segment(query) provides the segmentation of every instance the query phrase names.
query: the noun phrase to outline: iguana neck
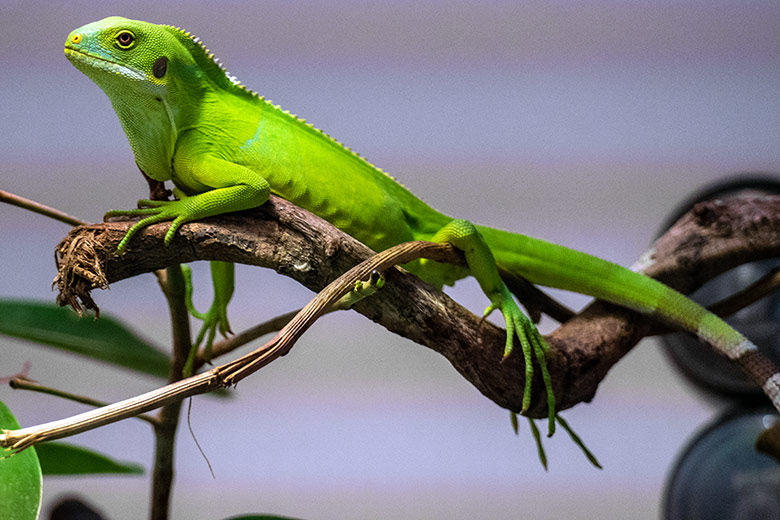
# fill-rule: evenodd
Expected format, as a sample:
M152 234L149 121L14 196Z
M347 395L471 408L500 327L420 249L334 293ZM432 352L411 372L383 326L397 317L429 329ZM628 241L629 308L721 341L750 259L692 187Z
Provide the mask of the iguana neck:
M157 95L151 95L147 92L138 93L127 89L105 89L131 146L137 163L143 172L154 180L163 181L169 180L173 177L172 160L178 136L185 130L194 125L194 118L199 116L206 96L215 103L221 98L209 82L203 81L196 66L189 70L170 70L171 77L166 89Z
M162 100L145 103L132 97L118 96L110 96L113 107L118 116L135 156L136 162L141 170L148 176L155 180L162 181L170 180L172 176L172 170L171 163L178 131L173 107L169 107L167 102Z

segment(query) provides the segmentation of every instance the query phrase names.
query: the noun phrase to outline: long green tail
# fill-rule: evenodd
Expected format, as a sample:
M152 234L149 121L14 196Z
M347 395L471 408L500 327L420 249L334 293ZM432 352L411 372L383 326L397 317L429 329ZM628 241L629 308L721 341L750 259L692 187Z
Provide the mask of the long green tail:
M760 353L754 344L720 318L677 291L647 276L594 256L535 238L480 226L478 229L490 247L500 268L524 277L534 284L581 293L614 303L653 317L669 325L691 332L740 366L753 381L761 387L780 412L780 372L773 362Z

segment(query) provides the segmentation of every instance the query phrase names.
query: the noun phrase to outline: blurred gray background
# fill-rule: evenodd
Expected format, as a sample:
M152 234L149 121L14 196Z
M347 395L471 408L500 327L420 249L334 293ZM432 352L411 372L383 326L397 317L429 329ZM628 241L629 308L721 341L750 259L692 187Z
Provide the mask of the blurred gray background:
M645 4L625 1L331 2L4 1L0 9L0 187L96 222L108 208L130 208L147 192L121 128L104 94L65 60L62 50L66 35L80 25L114 14L185 27L200 37L244 84L317 125L383 168L435 207L451 215L546 238L629 265L647 248L663 219L683 197L705 184L740 171L780 172L780 4L776 2L664 1ZM714 408L684 384L648 339L610 372L592 403L564 413L606 467L595 471L562 433L547 443L551 471L542 471L525 424L518 439L512 433L507 414L462 380L442 357L385 331L352 312L323 318L291 353L241 384L231 401L198 396L192 403L192 427L215 469L213 481L184 424L179 432L174 518L221 518L245 512L268 512L317 519L408 518L657 518L665 477L685 440L716 414ZM68 230L65 225L0 204L0 296L52 300L53 248ZM156 381L0 337L0 377L16 372L30 360L33 378L52 386L113 401L152 389ZM270 271L241 268L231 316L236 331L303 304L313 295ZM116 284L95 297L104 312L122 316L143 336L163 346L169 341L166 307L152 274ZM145 478L46 479L45 501L76 490L117 520L145 517L149 483ZM146 423L127 421L70 439L149 466L153 439ZM79 405L0 388L0 397L26 426L84 411ZM475 283L466 281L448 292L477 313L488 304ZM198 302L204 308L211 298L206 265L195 265ZM588 299L564 294L565 302L579 307Z

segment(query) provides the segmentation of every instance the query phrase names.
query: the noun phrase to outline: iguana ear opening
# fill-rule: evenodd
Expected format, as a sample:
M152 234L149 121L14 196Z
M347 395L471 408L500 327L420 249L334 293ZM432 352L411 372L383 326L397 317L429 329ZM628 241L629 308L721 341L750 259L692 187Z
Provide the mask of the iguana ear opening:
M168 57L160 57L154 61L152 69L153 74L155 78L159 79L163 78L166 73L167 69Z

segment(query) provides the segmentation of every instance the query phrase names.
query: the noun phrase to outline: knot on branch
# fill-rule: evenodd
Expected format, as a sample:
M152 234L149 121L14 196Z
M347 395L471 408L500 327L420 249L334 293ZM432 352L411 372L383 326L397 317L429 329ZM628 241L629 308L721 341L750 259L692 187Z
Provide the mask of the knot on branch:
M61 306L69 305L81 316L88 310L93 310L98 317L100 310L90 295L91 289L108 289L108 280L104 271L103 260L107 253L100 229L77 227L68 234L58 245L55 250L55 261L57 268L57 274L52 283L52 287L56 286L58 293L56 300L57 304Z

